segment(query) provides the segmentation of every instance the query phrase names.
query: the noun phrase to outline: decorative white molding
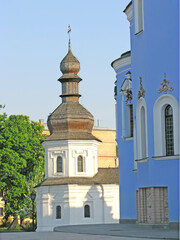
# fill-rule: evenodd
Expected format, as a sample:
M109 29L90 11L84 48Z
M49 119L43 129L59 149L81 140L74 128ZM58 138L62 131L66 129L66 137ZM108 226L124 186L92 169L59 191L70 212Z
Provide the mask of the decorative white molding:
M133 17L133 12L132 3L129 5L128 6L124 11L125 15L126 13L127 19L129 22L132 21Z
M179 131L179 108L177 100L171 95L169 94L164 94L159 97L156 101L154 105L153 113L154 125L154 148L155 150L154 155L157 156L165 156L166 152L165 141L165 128L164 113L165 107L170 104L173 110L173 125L174 145L174 155L178 155L180 150L179 147L178 135Z
M151 157L155 160L172 160L170 159L175 160L176 160L180 158L180 155L176 155L172 156L157 156Z
M121 91L125 92L130 89L132 89L132 80L128 79L125 79L121 87Z
M133 137L124 137L125 142L126 141L130 141L134 139Z
M100 143L99 141L93 140L60 140L58 141L47 141L43 143L44 149L45 147L45 176L46 178L51 177L68 177L83 176L90 177L94 176L97 172L98 171L97 156L97 149ZM83 157L84 163L85 169L84 167L84 172L78 172L77 169L77 159L78 155L82 155ZM56 169L57 169L56 161L58 156L62 156L63 162L63 172L61 173L57 173Z
M131 68L128 68L116 74L116 77L123 73L131 70Z
M148 156L147 158L140 159L134 160L138 163L143 163L148 161Z
M131 56L125 56L127 57L122 57L118 59L113 62L112 66L114 69L116 73L120 68L122 68L131 64Z

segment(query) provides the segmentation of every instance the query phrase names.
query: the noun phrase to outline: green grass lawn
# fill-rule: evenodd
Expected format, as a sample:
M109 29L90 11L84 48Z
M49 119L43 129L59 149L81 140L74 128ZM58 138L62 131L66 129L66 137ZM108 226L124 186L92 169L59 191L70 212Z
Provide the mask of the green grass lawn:
M24 232L24 230L19 224L15 229L9 230L8 231L8 227L1 227L0 225L0 232Z

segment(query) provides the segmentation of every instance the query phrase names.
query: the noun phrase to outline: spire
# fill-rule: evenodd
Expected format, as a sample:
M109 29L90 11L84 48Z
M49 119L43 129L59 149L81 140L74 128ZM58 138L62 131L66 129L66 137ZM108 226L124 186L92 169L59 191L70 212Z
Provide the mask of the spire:
M82 79L77 75L80 69L80 63L77 59L72 53L71 48L70 35L71 29L69 24L68 30L69 38L69 50L67 54L63 59L60 64L60 68L62 75L58 80L61 84L62 90L62 94L59 96L62 98L62 102L48 118L47 124L50 131L50 136L46 139L47 141L54 140L98 140L91 134L92 130L94 121L93 115L84 108L79 102L79 97L82 97L79 93L79 83Z
M82 79L77 75L80 69L80 63L77 59L72 53L71 48L71 42L70 38L71 28L69 24L68 28L69 40L69 49L67 54L63 59L60 64L60 69L63 75L58 79L62 84L62 94L60 95L62 99L62 102L78 102L81 95L79 93L79 83Z
M69 23L68 28L68 32L67 32L69 35L69 52L71 49L71 43L70 38L71 28Z

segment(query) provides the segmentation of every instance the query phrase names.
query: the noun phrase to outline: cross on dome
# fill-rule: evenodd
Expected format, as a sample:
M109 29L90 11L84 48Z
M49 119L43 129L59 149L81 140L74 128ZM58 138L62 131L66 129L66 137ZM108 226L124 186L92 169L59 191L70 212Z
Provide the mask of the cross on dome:
M69 35L69 51L71 48L71 43L70 38L71 28L69 23L68 28L68 32L67 32Z

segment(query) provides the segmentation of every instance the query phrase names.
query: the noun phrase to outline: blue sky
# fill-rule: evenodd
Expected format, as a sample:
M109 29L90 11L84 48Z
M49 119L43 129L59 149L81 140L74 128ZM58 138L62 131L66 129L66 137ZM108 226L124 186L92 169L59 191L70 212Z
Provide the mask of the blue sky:
M122 53L130 49L129 30L129 24L123 11L130 0L115 0L111 1L107 0L51 0L7 0L0 2L0 27L1 31L0 46L0 104L6 104L5 112L9 115L14 114L21 114L30 116L30 119L37 121L41 119L47 120L47 116L61 103L61 85L57 80L61 75L59 65L61 61L67 53L68 49L68 24L71 24L71 44L72 52L80 62L81 68L79 75L83 80L80 84L81 104L94 115L95 125L99 122L100 126L105 127L115 128L115 112L114 89L115 73L111 66L111 62L118 58Z

